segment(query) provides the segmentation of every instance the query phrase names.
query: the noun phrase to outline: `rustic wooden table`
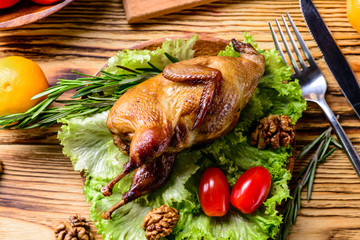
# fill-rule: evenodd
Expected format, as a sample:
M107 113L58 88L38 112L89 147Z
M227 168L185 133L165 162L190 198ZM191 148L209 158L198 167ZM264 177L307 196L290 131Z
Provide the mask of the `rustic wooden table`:
M291 14L328 81L327 100L335 114L340 114L340 122L360 153L360 121L345 99L322 59L320 54L306 27L300 11L298 1L294 0L269 1L265 0L231 1L221 1L157 18L148 20L141 24L130 25L126 23L124 10L120 0L97 1L85 0L76 0L66 8L39 22L16 29L0 31L0 57L19 55L32 59L41 65L51 84L55 83L57 78L74 78L72 70L90 74L94 74L107 60L119 50L152 39L170 36L180 36L185 33L206 33L212 36L226 39L235 38L241 39L244 31L251 33L262 48L268 49L273 47L267 23L287 12ZM58 126L48 128L18 131L0 130L0 158L4 164L4 174L0 176L0 240L54 239L53 229L58 221L68 218L70 214L78 213L88 218L89 208L82 192L82 181L78 173L74 172L69 159L64 156L56 136ZM312 200L308 203L303 192L302 206L297 223L292 229L290 239L360 239L360 181L344 153L337 151L327 161L318 168ZM331 0L317 0L315 4L337 40L360 81L360 35L349 24L346 17L345 1ZM297 137L298 149L328 127L328 122L318 107L309 103L308 109L297 125ZM295 175L304 165L304 161L296 162ZM94 233L97 229L92 225Z

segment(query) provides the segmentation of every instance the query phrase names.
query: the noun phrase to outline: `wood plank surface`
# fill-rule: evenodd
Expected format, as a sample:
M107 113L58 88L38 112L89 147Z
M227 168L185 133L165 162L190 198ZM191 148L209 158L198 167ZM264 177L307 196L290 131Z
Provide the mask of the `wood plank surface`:
M39 63L51 84L55 84L57 78L75 78L73 70L89 74L94 74L113 55L119 50L153 39L171 36L179 36L190 33L204 33L210 36L228 39L234 38L242 39L242 32L248 32L253 34L260 47L267 49L274 47L267 23L289 11L328 82L328 92L326 98L335 114L340 114L340 122L360 153L360 121L343 96L337 84L321 58L321 54L306 27L297 0L282 0L278 1L258 0L236 1L224 0L156 18L146 20L140 24L128 25L121 0L94 1L88 0L76 0L64 9L34 24L24 26L17 29L0 31L0 57L15 55L25 56ZM4 164L4 174L0 175L0 240L53 239L53 229L58 221L66 219L70 214L79 213L88 218L89 208L82 192L82 181L78 173L73 171L69 159L62 154L56 135L59 126L54 126L47 129L39 129L15 131L11 130L0 130L0 158ZM289 239L293 240L308 239L360 239L360 182L344 152L336 151L327 161L318 168L311 202L307 202L305 193L302 194L302 207L296 224L292 229ZM355 31L347 21L345 1L331 0L316 0L314 2L344 53L360 81L360 34ZM327 128L329 124L320 109L315 104L309 104L308 109L300 120L297 126L297 150ZM307 159L295 162L295 175L306 163ZM97 232L93 224L93 233ZM96 239L102 238L98 234Z

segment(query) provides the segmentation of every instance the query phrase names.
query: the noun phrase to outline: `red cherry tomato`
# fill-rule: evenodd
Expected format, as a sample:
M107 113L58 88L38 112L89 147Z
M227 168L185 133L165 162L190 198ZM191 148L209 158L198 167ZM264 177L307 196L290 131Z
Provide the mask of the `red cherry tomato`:
M227 213L230 203L230 187L226 178L223 172L218 168L212 167L214 168L208 168L203 174L200 182L199 193L199 197L202 208L206 215L211 216L223 216Z
M0 9L2 9L10 7L14 5L21 0L0 0Z
M271 176L269 172L266 168L258 166L259 167L254 167L248 170L239 177L232 190L230 200L233 206L239 209L243 214L249 214L255 211L265 200L269 192L271 185Z
M49 5L56 2L61 1L59 0L32 0L33 2L44 5Z

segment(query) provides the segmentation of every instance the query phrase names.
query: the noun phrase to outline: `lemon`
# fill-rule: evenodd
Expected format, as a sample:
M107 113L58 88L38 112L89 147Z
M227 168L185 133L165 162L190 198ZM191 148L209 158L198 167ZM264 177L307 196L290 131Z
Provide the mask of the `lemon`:
M13 56L0 59L0 116L9 114L25 112L44 99L40 99L30 100L33 96L45 90L49 87L47 80L40 66L31 60L23 57Z
M357 30L360 34L360 0L347 0L347 16L349 21L356 31Z

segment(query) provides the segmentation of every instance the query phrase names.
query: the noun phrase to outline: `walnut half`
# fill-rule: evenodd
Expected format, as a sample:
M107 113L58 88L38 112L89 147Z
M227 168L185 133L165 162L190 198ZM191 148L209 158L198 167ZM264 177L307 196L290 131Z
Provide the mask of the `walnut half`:
M90 231L90 226L88 222L87 222L85 218L78 215L73 215L75 216L70 216L68 220L59 224L56 228L55 231L56 240L92 240L93 236L91 232Z
M147 214L144 218L142 225L142 228L146 230L145 235L148 240L155 240L161 237L165 237L171 233L173 228L177 224L179 217L178 211L174 208L169 207L163 204L161 207L151 210Z
M268 145L275 149L279 149L281 145L285 147L288 146L294 142L295 136L295 125L292 125L291 119L286 115L274 115L270 114L270 115L260 120L260 123L255 130L251 135L250 142L251 145L256 146L260 149L265 149Z

